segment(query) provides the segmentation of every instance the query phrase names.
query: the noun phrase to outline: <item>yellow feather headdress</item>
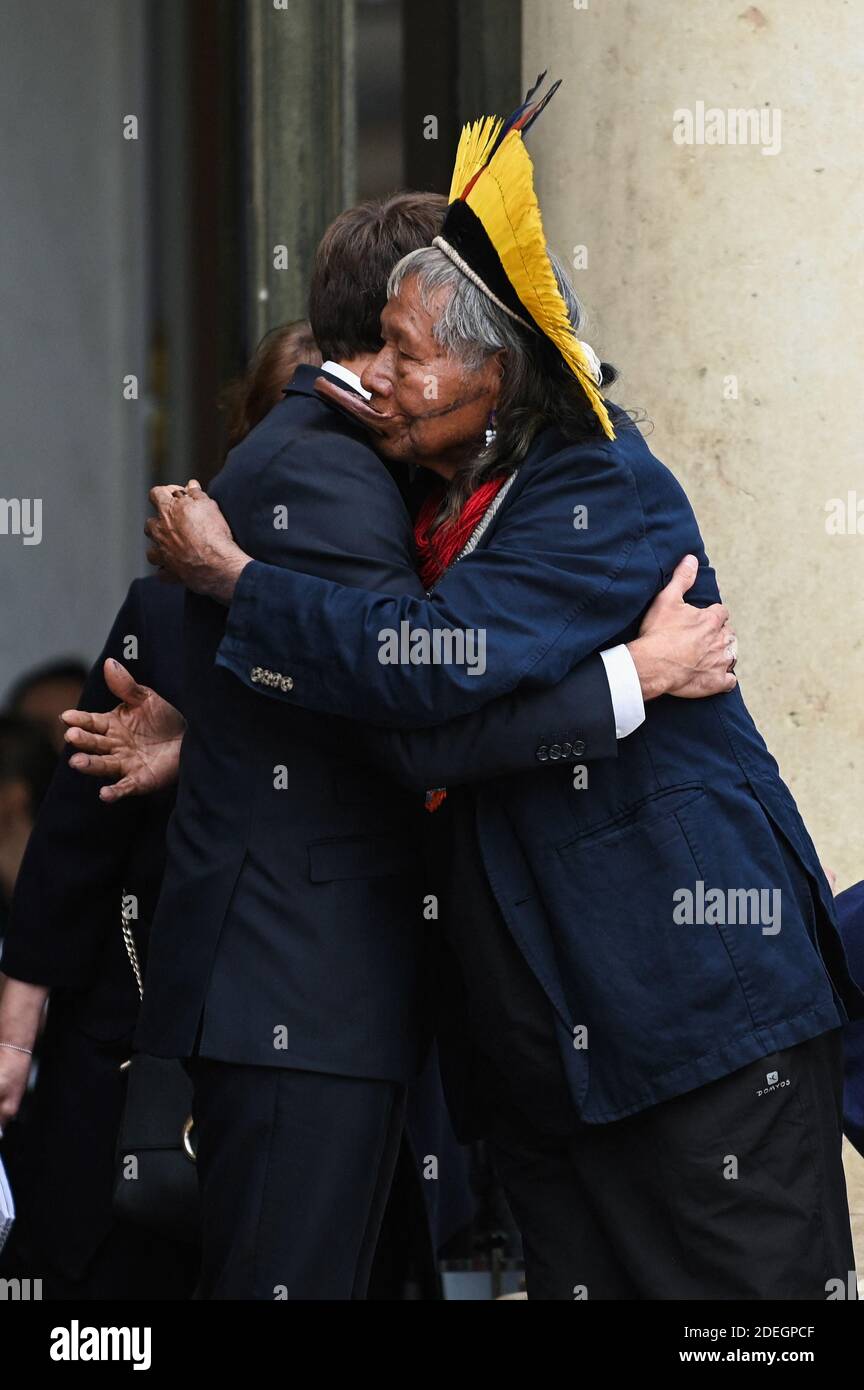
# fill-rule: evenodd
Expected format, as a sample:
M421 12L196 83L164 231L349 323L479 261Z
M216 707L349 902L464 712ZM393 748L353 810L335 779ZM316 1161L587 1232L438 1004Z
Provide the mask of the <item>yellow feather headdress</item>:
M579 381L607 437L614 439L615 433L589 357L573 328L548 254L539 205L534 188L533 166L522 137L561 84L556 81L541 101L532 104L532 99L545 77L543 73L522 104L506 121L490 115L462 128L450 190L450 202L441 234L433 242L509 316L542 334L556 349Z

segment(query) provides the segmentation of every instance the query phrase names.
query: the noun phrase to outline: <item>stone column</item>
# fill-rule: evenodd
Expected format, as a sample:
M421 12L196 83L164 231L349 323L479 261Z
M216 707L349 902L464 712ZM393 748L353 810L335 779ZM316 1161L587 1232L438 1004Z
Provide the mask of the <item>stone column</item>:
M249 174L247 232L248 313L250 346L269 328L305 314L313 253L327 224L354 199L355 86L353 76L354 0L248 0L246 70L248 113L246 125Z
M549 242L579 266L574 279L591 315L587 337L623 374L612 394L624 405L644 408L655 425L649 445L686 486L740 635L742 691L801 808L823 861L837 870L840 888L864 877L864 470L862 466L860 369L864 353L864 315L861 310L861 228L864 223L864 148L860 136L860 75L864 53L864 7L839 0L766 0L759 8L742 0L631 0L615 3L523 0L523 75L527 83L544 67L565 83L527 140L538 166L540 195Z

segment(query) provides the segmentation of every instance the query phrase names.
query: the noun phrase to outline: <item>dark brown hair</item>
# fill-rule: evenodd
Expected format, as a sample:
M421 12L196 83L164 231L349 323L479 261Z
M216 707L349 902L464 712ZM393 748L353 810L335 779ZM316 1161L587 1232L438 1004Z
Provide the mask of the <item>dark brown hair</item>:
M365 352L377 352L381 345L379 317L387 299L387 280L396 263L409 252L428 245L440 231L448 202L441 194L402 192L378 201L367 201L340 214L325 232L316 252L309 297L309 317L314 334L325 359L346 360Z
M323 359L307 319L297 321L272 329L260 342L243 375L229 383L222 395L221 405L226 414L227 441L229 449L235 447L264 417L281 398L283 390L300 364L320 366Z

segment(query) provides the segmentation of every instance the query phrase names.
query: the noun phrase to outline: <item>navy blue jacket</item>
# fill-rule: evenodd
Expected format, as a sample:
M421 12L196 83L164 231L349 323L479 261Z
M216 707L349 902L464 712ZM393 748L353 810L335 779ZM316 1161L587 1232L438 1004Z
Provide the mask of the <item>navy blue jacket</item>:
M608 1122L720 1077L761 1056L840 1025L863 1001L848 975L828 886L798 809L737 690L706 700L662 699L651 704L645 725L619 745L618 759L597 762L584 789L575 791L570 769L519 772L481 783L477 795L478 828L485 868L504 919L552 1004L574 1102L585 1122ZM631 640L650 601L685 552L697 554L701 567L690 600L703 606L719 600L717 583L686 495L623 412L613 407L618 439L572 445L551 427L539 436L478 549L451 568L430 598L388 597L252 562L239 581L218 661L253 688L256 670L274 668L292 685L268 690L274 701L404 728L463 716L510 691L554 685L573 663L612 642ZM381 664L381 633L405 630L486 630L487 668L481 677L456 664ZM782 929L731 922L746 909L729 891L781 893ZM780 837L788 842L813 886L814 922L802 920L786 871ZM726 921L682 925L674 916L687 891L699 916L699 892L722 891Z
M859 1153L864 1157L864 1021L856 1021L847 1026L844 1036L845 1070L844 1103L844 1131ZM837 915L853 976L859 982L864 983L864 880L839 894L835 900Z
M216 662L228 611L209 600L189 594L186 605L184 710L189 726L183 746L176 808L168 830L168 864L152 936L150 966L136 1045L160 1056L188 1056L200 1031L199 1052L214 1059L403 1080L417 1074L427 1048L436 926L425 908L419 849L425 788L533 766L538 739L568 747L569 760L616 756L614 721L605 672L597 656L563 680L557 690L503 700L492 710L457 721L451 729L393 733L349 721L315 716L258 697L259 674L249 688ZM268 565L293 567L311 577L364 586L389 602L424 593L415 571L411 523L397 487L354 421L315 396L316 370L301 367L283 400L232 453L212 489L240 545ZM375 755L391 775L358 760Z

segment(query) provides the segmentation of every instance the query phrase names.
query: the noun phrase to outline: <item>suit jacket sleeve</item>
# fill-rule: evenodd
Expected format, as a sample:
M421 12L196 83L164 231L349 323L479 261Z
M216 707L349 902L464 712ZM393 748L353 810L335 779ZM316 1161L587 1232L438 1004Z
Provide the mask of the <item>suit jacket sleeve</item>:
M454 786L509 774L584 763L617 756L618 747L613 706L606 671L599 656L591 656L551 688L518 692L496 699L478 711L438 725L412 730L378 727L331 716L321 716L295 706L291 711L292 728L310 741L332 751L335 743L349 757L376 765L409 790L421 792L433 787ZM262 694L278 699L277 692L257 685Z
M612 444L563 449L537 467L505 510L491 540L451 569L430 597L376 595L251 562L240 577L217 661L252 686L256 666L289 675L293 683L284 700L318 710L395 728L426 727L464 715L522 685L553 687L578 662L633 629L663 580L662 571L646 535L644 517L633 475ZM381 659L385 634L433 634L437 631L473 632L477 643L485 639L485 670L454 662L386 663ZM583 507L587 525L574 526L574 507Z
M103 782L70 770L67 755L62 756L38 814L16 883L9 926L0 963L5 974L20 980L52 986L84 987L92 980L107 930L120 930L120 874L129 854L142 812L142 805L131 800L113 805L102 804L98 794ZM81 696L81 708L103 713L116 706L117 700L104 683L102 665L107 656L126 661L125 641L130 634L137 637L142 658L135 668L136 678L146 682L150 674L144 656L148 646L144 631L144 606L139 597L140 581L134 582L115 620L102 653L90 673Z

